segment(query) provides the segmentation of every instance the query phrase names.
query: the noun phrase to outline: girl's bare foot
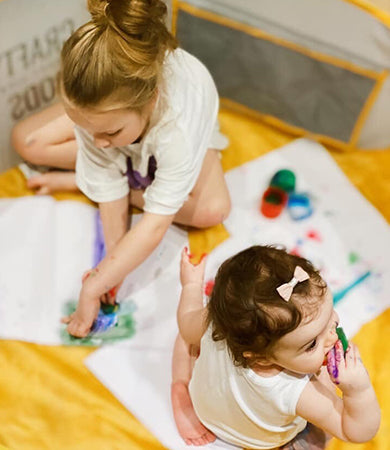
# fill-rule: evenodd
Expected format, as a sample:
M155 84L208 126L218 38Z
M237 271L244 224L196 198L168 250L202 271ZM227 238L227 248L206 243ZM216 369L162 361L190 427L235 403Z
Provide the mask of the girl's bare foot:
M42 174L34 176L27 180L27 188L35 190L36 195L48 195L55 192L64 191L76 191L78 190L75 179L75 172L69 171L53 171Z
M171 387L171 396L173 412L175 421L179 434L187 445L192 445L199 446L214 442L217 437L202 424L196 415L188 390L187 384L182 381L175 381Z

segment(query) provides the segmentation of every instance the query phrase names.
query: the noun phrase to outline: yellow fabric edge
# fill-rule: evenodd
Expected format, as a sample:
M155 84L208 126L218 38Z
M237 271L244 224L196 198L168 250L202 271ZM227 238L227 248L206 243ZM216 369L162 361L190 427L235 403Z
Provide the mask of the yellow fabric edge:
M342 0L348 3L352 4L364 10L371 15L375 17L384 24L389 27L390 27L390 14L385 11L384 11L370 3L364 0Z
M177 22L178 11L182 10L192 15L236 30L244 32L257 38L260 38L305 55L309 57L350 71L375 80L379 79L380 73L376 71L363 68L354 64L329 55L310 50L304 47L281 38L278 38L252 26L221 16L213 12L198 8L185 2L177 0L175 2L175 19Z
M355 147L357 143L361 133L362 129L367 118L374 104L385 81L388 75L388 70L383 71L380 77L377 81L371 92L368 97L364 106L360 113L358 118L355 124L355 126L351 134L350 145L351 147Z

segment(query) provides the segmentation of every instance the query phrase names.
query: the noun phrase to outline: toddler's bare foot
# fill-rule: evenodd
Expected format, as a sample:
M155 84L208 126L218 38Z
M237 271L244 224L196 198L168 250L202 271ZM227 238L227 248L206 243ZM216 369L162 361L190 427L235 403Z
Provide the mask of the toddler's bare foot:
M27 180L27 188L35 190L37 195L48 195L55 192L64 191L77 191L78 189L76 185L75 177L75 173L71 171L53 171L42 174L34 176Z
M176 425L179 433L187 445L193 445L198 446L207 444L215 441L216 436L202 424L196 415L188 390L186 383L182 381L177 381L171 385L171 396L173 412Z

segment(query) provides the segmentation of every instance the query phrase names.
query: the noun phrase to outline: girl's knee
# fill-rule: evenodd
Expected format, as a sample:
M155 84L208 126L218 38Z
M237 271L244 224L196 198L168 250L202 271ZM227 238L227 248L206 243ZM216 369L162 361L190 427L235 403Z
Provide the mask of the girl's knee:
M28 134L22 123L15 125L11 132L11 143L13 147L20 156L25 160L31 163L36 164L43 164L42 161L41 154L44 147L44 143L39 141L39 136L35 136L32 134Z
M217 225L222 223L227 218L229 214L231 209L231 205L230 198L229 197L225 198L217 198L210 200L204 205L195 212L193 219L192 226L199 228L205 228Z
M13 128L11 132L11 144L18 154L24 158L25 142L26 137L24 127L22 123L17 123Z

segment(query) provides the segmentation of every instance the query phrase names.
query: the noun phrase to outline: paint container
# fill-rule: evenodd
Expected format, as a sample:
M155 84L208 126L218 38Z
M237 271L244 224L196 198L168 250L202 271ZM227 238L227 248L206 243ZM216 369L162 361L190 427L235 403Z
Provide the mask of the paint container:
M283 169L276 172L272 178L270 184L270 186L279 188L288 193L291 193L295 191L296 178L295 174L290 170L286 169Z
M344 354L344 356L349 346L348 340L346 336L342 327L337 327L336 330L336 332L340 341L341 341L343 348Z
M291 193L288 200L287 209L291 218L296 221L305 219L311 216L313 212L313 208L312 207L310 198L308 194L304 193Z
M262 197L260 208L260 212L266 217L271 218L275 218L279 216L283 210L287 203L288 197L287 193L283 190L277 187L269 186L271 187L267 188Z

